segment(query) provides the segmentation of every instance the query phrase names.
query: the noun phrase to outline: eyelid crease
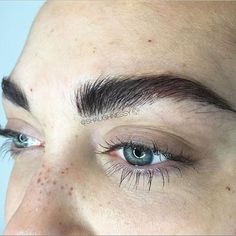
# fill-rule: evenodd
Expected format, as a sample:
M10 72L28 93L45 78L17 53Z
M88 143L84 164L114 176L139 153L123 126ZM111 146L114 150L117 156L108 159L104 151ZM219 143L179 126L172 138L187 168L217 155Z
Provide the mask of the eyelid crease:
M139 139L143 140L145 138L146 142L148 142L148 140L151 145L154 138L159 146L161 146L164 141L169 143L172 142L179 142L179 144L186 146L186 149L188 149L190 153L195 152L197 148L194 144L178 135L177 135L170 130L170 128L162 126L154 127L156 126L146 125L145 126L139 125L120 125L116 127L115 127L105 134L105 136L109 139L114 139L119 136L122 137L124 136L125 139L130 139L135 138L138 142L138 138Z

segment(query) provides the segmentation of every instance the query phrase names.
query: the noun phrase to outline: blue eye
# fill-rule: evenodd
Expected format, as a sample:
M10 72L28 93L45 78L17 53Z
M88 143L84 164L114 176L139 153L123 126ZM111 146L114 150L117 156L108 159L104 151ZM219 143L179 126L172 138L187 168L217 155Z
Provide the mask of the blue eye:
M123 154L125 158L130 164L135 165L139 165L139 166L151 164L153 160L153 154L151 150L143 150L140 148L139 147L135 148L131 147L124 147L123 150Z
M40 146L41 144L42 143L38 140L34 138L24 134L20 133L18 134L14 137L12 141L16 148L22 149L23 148L28 148L32 146Z
M127 146L117 149L117 151L121 158L125 160L130 164L138 166L141 166L153 164L160 163L168 160L166 156L162 153L158 151L155 151L150 148L144 148L143 146L137 145L133 145L131 146Z
M7 139L6 140L2 145L0 148L0 154L7 154L9 151L11 155L11 157L16 157L20 154L24 152L24 151L32 148L43 147L44 147L44 143L38 139L26 134L9 129L1 129L0 127L0 136L2 136Z

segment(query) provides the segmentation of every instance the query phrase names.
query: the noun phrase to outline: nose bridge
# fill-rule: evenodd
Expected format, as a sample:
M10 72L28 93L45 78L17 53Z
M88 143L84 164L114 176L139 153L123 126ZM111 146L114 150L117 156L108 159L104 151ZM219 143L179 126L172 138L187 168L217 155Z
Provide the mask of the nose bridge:
M74 187L66 183L66 179L69 172L69 166L64 168L53 168L44 164L43 164L40 169L33 178L20 205L7 225L5 232L6 235L31 234L50 234L59 235L57 234L69 235L74 233L92 234L82 222L83 220L81 217L81 221L74 220L73 215L74 215L71 207L75 201ZM78 218L78 212L76 212L76 217ZM80 226L77 222L81 222Z

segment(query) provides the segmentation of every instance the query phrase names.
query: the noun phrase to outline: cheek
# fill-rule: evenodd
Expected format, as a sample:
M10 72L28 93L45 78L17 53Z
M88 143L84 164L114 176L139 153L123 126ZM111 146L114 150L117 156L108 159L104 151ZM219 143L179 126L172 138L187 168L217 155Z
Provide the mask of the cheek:
M40 158L32 158L22 157L24 158L19 157L19 158L15 160L14 166L11 175L8 186L7 194L6 199L6 206L5 211L6 223L9 220L19 206L22 201L26 191L32 179L35 172L40 165Z

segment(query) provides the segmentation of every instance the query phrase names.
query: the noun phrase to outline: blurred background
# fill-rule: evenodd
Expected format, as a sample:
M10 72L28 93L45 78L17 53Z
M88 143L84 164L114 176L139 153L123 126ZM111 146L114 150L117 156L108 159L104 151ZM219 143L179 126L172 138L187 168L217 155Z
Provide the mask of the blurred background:
M9 75L14 67L20 54L22 50L28 34L32 23L38 11L45 1L41 0L28 0L24 1L18 0L14 1L10 0L5 0L7 1L0 0L0 30L1 34L0 39L0 82L3 76ZM2 153L0 153L0 234L4 233L3 232L5 222L4 221L4 212L5 198L7 186L13 163L9 155L3 157ZM3 110L2 106L1 91L0 92L0 124L4 127L6 123L6 119ZM0 147L3 143L4 139L0 138Z

